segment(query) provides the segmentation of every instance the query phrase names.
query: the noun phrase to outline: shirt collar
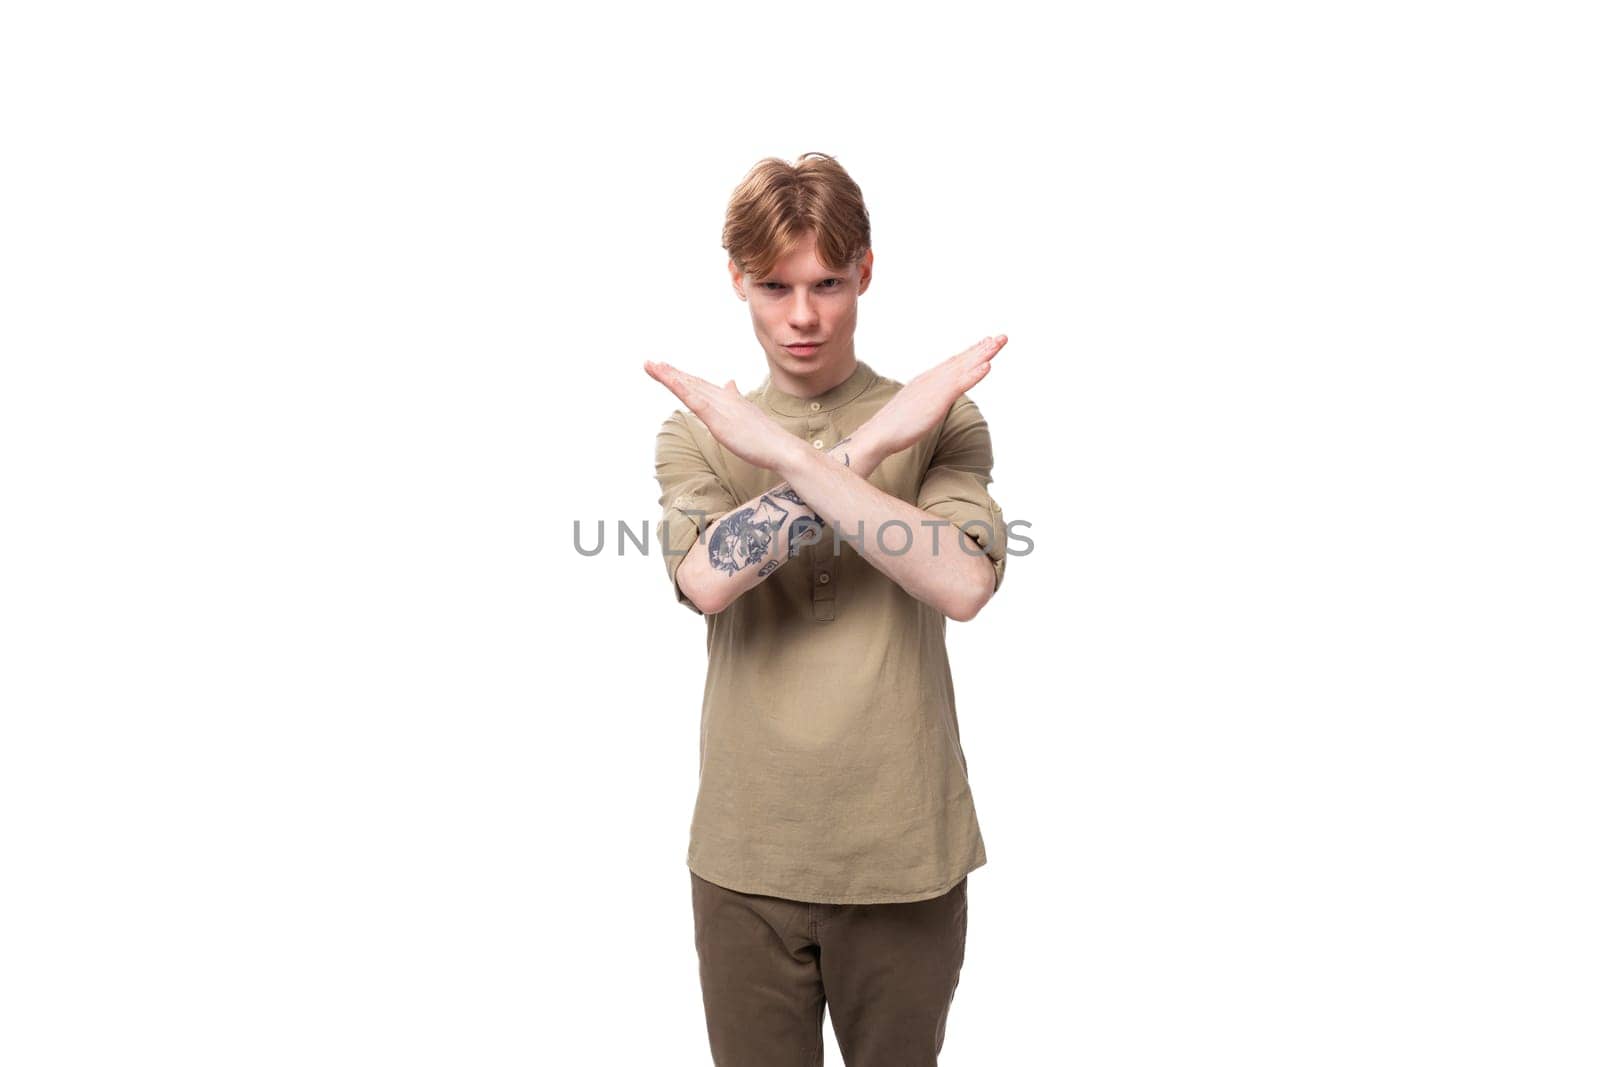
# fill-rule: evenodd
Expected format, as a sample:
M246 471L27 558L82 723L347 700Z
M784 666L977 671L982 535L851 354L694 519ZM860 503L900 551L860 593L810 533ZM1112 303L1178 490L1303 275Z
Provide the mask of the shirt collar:
M761 387L761 398L773 413L789 416L802 416L835 410L849 403L865 392L877 376L867 364L857 358L855 370L847 379L827 391L812 397L800 397L784 392L772 384L770 372Z

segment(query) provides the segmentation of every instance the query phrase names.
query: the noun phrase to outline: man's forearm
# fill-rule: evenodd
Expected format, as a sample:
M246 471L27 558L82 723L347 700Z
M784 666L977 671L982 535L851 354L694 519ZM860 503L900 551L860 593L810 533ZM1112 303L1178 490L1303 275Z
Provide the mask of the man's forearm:
M840 465L799 447L777 470L802 499L872 564L912 596L954 619L965 620L974 617L994 592L994 566L983 553L974 553L970 539L951 523L884 492Z
M718 613L744 593L767 578L806 545L827 538L822 518L788 482L782 482L735 508L710 525L677 568L678 586L707 614ZM846 477L863 482L883 459L871 442L871 433L849 436L825 452L815 453L809 457L834 467Z

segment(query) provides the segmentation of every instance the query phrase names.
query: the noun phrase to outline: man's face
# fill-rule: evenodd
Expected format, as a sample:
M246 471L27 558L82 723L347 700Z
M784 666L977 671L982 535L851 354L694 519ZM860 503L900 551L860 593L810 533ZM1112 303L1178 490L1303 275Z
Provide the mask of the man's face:
M853 336L856 323L857 299L870 283L872 256L870 249L857 264L845 271L831 270L817 259L815 234L810 234L774 266L771 273L761 278L745 277L730 263L735 288L748 300L755 330L780 388L793 388L796 383L826 383L827 388L848 376L855 363ZM815 347L802 347L798 342L816 342Z

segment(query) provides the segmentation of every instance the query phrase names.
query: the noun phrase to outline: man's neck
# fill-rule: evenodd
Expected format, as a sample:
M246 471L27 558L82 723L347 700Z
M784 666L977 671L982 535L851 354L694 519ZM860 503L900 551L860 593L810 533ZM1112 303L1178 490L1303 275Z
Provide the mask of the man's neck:
M820 395L848 380L857 368L857 361L852 350L847 361L829 371L826 378L812 376L797 378L786 373L768 360L770 379L773 387L792 396L804 399Z

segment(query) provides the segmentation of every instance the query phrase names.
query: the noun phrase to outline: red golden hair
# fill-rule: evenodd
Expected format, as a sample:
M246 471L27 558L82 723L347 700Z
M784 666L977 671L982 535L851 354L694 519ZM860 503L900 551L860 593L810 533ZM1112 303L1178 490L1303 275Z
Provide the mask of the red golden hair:
M738 185L730 198L721 242L738 270L756 280L769 274L775 264L810 233L817 234L816 255L829 270L848 270L870 249L870 221L859 186L832 156L819 152L807 152L793 164L771 156L755 164Z

